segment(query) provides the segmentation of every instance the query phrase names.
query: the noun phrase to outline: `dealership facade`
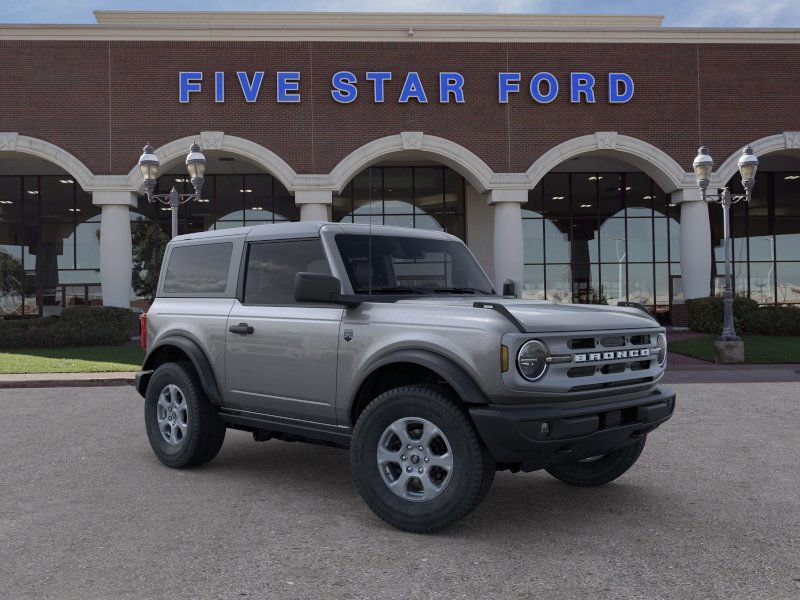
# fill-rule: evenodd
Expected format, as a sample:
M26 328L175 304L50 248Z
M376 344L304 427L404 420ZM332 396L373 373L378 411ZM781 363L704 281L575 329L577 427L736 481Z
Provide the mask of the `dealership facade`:
M146 202L137 161L146 142L153 145L162 165L158 191L191 191L183 160L193 141L199 143L208 160L202 200L180 207L179 233L299 219L387 224L445 230L464 239L497 286L514 279L523 297L561 302L641 302L670 323L685 299L719 293L724 259L721 209L701 201L691 164L700 144L708 145L716 163L710 186L741 190L736 164L744 145L751 144L761 163L751 203L738 203L732 213L735 290L764 304L800 304L800 80L800 31L787 29L682 29L661 27L661 17L524 15L301 13L162 13L98 11L92 25L0 25L0 316L53 314L72 304L141 305L143 292L131 283L132 269L147 269L148 244L170 229L170 208Z

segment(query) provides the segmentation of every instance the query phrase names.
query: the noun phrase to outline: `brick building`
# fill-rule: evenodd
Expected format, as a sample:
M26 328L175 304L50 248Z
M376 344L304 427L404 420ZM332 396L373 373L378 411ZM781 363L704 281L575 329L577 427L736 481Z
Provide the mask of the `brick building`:
M139 301L130 276L148 229L169 230L170 211L143 199L137 160L145 143L153 144L162 163L159 190L190 191L182 159L195 140L209 159L203 200L180 208L180 233L256 223L303 219L369 222L444 229L462 237L498 286L507 279L520 280L523 297L564 302L642 302L668 323L673 306L719 290L723 259L721 210L701 202L690 164L701 143L709 146L716 162L712 185L741 189L735 167L743 145L751 143L761 162L752 203L737 205L733 215L735 290L765 304L800 303L800 135L798 30L662 28L660 17L433 14L256 13L154 13L98 11L92 25L0 25L0 315L54 314L67 304L84 303L128 304Z

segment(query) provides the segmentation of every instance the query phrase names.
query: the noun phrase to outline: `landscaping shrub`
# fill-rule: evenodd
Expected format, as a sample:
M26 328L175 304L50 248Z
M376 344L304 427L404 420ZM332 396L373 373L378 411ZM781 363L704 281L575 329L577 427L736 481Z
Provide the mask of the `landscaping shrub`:
M759 307L758 303L753 300L744 297L736 296L734 300L734 326L738 334L761 335L800 335L800 309L792 307ZM722 297L713 297L687 300L688 322L690 329L703 333L720 334L722 330L724 311L724 305Z
M782 336L800 336L800 309L792 307L765 307L759 309L755 315L752 321L747 328L747 333L763 335Z
M52 316L35 319L5 320L0 322L0 349L43 347L47 348L73 346L117 345L129 341L131 317L131 310L114 307L92 307L78 306L65 308L59 317Z

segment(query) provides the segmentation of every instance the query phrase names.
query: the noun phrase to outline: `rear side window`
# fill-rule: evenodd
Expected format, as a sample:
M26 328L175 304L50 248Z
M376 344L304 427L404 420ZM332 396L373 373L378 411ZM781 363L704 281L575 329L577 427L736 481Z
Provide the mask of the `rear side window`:
M269 304L286 305L295 303L294 294L295 275L299 272L331 273L320 240L307 240L254 243L249 248L244 295L244 304Z
M164 280L163 292L171 294L217 294L224 293L227 287L227 283L233 246L233 243L214 243L174 247L171 253Z

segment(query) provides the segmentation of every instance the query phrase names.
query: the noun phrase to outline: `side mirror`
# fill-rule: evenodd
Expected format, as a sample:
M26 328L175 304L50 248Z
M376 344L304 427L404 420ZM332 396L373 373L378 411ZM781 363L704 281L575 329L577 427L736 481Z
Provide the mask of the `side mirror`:
M506 297L516 297L516 286L515 282L511 279L506 279L503 284L502 289L502 295Z
M297 272L295 279L295 300L299 303L338 303L338 299L341 294L341 283L339 279L331 275L321 273L303 272Z

